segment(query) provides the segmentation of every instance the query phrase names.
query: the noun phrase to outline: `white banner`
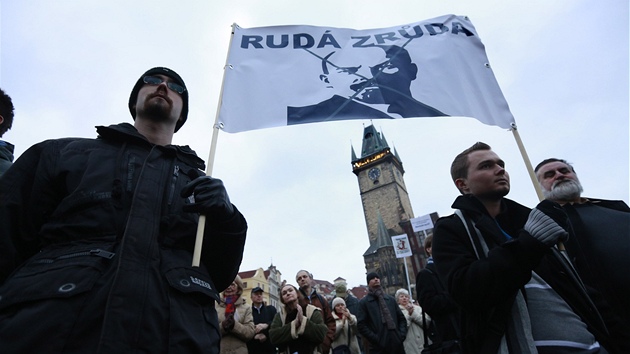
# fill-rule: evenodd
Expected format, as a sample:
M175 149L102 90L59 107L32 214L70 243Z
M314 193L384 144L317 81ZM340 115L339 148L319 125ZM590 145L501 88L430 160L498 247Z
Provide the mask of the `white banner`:
M430 214L427 214L422 216L411 219L410 221L414 232L419 232L425 230L432 229L434 225L432 220L430 216Z
M411 256L412 252L410 244L408 238L406 234L394 236L391 237L396 256L397 258L401 258Z
M245 29L235 25L226 67L219 113L219 124L227 132L238 132L257 129L313 122L352 119L390 119L416 117L463 116L475 118L486 124L509 128L514 119L500 90L486 56L484 47L472 23L465 17L446 15L433 19L389 28L362 30L308 26L278 26Z

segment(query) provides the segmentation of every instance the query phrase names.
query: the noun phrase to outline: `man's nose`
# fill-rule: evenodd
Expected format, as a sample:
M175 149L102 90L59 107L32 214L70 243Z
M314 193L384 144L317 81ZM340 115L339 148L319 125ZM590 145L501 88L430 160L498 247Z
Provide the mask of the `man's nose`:
M166 81L163 81L157 85L156 91L158 90L162 90L166 92L168 92L168 88L167 83Z
M560 171L555 171L554 178L557 180L561 179L565 179L566 177L566 175Z

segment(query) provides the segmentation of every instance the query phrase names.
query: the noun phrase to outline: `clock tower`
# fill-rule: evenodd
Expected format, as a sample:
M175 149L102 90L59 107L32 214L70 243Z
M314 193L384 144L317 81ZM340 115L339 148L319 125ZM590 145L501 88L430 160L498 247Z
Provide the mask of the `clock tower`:
M365 252L364 256L367 272L375 271L380 274L383 287L389 293L400 287L406 287L403 259L396 259L390 237L406 233L401 226L401 222L409 220L414 217L412 208L403 177L405 171L401 160L395 150L390 149L384 135L376 130L372 124L364 128L361 156L357 157L352 147L352 169L358 180L359 187L370 244L370 248Z

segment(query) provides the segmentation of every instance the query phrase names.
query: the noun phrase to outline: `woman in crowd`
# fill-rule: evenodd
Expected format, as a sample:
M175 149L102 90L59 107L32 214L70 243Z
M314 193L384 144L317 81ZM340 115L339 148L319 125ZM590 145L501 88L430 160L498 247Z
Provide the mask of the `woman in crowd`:
M336 327L335 338L332 344L333 354L360 354L360 350L356 334L358 333L356 316L351 314L347 308L343 298L337 297L332 302L333 312L332 310L332 315L336 322ZM345 346L345 350L341 350L343 346Z
M271 325L269 332L271 341L279 348L279 353L297 354L309 354L318 353L328 329L325 323L320 309L310 304L303 308L299 305L298 297L302 296L296 287L287 283L281 289L281 302L283 305L279 313L277 313Z
M221 339L220 345L221 349L220 354L248 354L247 342L253 338L255 333L255 327L251 307L246 305L246 300L240 296L243 292L243 284L241 278L237 275L234 281L223 292L221 301L215 305L220 325Z
M400 289L395 292L395 297L399 306L407 321L407 325L408 329L406 338L404 342L405 354L420 354L424 344L424 338L422 322L422 309L418 306L413 304L410 300L409 292L405 289Z

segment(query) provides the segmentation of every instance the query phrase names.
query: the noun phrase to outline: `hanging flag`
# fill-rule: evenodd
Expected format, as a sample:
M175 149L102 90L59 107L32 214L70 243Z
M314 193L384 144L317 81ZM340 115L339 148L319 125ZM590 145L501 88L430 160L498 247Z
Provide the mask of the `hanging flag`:
M308 26L278 26L245 29L235 25L226 66L218 121L223 130L230 133L288 125L350 119L395 119L400 118L462 116L475 118L483 123L508 129L514 120L491 69L482 43L474 27L467 17L447 15L433 19L389 28L362 30Z
M396 257L399 258L408 257L412 255L411 245L410 244L408 238L406 234L400 234L402 235L393 236L391 237Z

